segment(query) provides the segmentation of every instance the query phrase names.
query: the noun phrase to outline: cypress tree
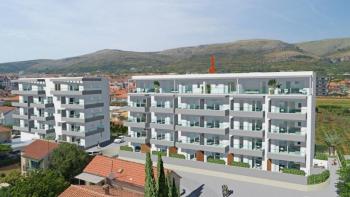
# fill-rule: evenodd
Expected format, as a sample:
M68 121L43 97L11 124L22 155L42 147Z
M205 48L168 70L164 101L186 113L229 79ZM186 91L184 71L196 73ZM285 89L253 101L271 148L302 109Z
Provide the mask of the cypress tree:
M145 181L144 196L147 197L153 197L157 196L156 191L154 175L153 170L153 165L150 153L148 153L150 152L146 153L146 155L145 173L146 173Z
M157 183L157 189L158 197L167 197L168 195L168 188L165 175L163 163L160 152L159 154L158 152L157 172L158 176Z
M170 194L172 194L168 197L179 197L179 193L178 188L177 188L175 183L175 179L173 177L171 188Z

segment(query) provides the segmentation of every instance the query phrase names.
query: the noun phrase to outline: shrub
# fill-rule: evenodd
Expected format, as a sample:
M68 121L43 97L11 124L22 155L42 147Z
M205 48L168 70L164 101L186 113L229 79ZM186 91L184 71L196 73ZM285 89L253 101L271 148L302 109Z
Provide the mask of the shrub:
M343 152L342 150L338 150L337 152L340 162L343 167L346 167L347 163L344 157Z
M315 144L315 150L316 154L319 153L323 153L328 151L328 146L323 144Z
M298 175L305 176L305 172L302 170L290 168L283 168L282 171L284 173Z
M207 158L207 162L212 163L221 164L225 164L225 161L221 159L219 159Z
M322 172L323 173L313 175L309 175L307 179L307 183L310 185L312 184L316 184L324 182L329 178L330 174L329 170L326 170Z
M120 150L125 151L133 152L133 148L129 146L125 145L126 146L120 146Z
M158 151L152 151L152 155L158 155L159 152L161 155L162 156L166 156L167 153L166 152Z
M185 155L181 154L173 153L169 153L169 157L171 157L181 159L185 159Z
M250 167L249 163L239 162L233 161L232 164L232 166L242 167L246 168L250 168Z
M316 152L315 159L322 160L328 160L328 155L324 153L317 153Z
M2 167L10 165L17 163L18 163L20 162L20 158L19 157L13 158L7 157L0 160L0 167Z

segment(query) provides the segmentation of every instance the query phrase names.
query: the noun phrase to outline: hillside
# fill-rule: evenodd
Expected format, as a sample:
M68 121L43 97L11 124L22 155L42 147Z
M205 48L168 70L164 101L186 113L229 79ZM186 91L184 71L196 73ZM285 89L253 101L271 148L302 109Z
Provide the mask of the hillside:
M55 60L36 60L17 62L4 63L0 64L0 72L17 72L22 71L26 73L67 73L100 72L120 73L131 72L176 72L180 73L191 72L207 72L210 55L215 55L217 60L217 68L218 72L240 72L263 71L298 70L313 70L323 73L337 73L350 72L350 39L340 39L324 40L293 44L288 43L277 40L265 40L261 39L249 40L245 40L229 43L213 44L178 48L155 52L138 52L106 49L89 54L74 57Z

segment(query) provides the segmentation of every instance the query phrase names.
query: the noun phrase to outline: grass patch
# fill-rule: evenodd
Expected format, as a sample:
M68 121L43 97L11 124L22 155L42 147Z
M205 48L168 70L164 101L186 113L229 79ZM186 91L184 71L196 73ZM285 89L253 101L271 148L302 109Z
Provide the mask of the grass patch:
M185 155L176 153L169 153L169 157L181 159L185 159Z
M212 163L221 164L225 164L225 161L221 159L219 159L207 158L207 162Z
M133 152L133 148L129 146L125 145L126 146L120 146L120 150L126 151Z
M317 153L316 152L315 159L322 160L328 160L328 155L324 153Z
M297 169L287 168L283 168L282 171L284 173L298 175L305 176L305 172L301 170Z
M156 155L161 154L161 156L165 156L168 154L166 152L158 151L152 151L152 155Z
M326 170L322 172L323 173L313 175L309 175L307 181L307 182L309 185L316 184L324 182L329 178L330 174L329 170Z
M250 167L249 163L239 162L233 161L232 164L232 166L240 167L249 168L250 168Z

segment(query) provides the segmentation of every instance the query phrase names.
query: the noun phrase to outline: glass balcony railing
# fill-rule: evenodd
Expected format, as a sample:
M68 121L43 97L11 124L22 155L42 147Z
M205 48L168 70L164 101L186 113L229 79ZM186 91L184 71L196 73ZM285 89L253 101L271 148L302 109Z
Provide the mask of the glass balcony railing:
M146 119L141 117L129 117L128 120L128 122L132 122L141 123L146 122Z
M172 121L168 121L163 119L158 119L154 121L152 121L152 123L161 124L173 124Z
M131 102L129 103L129 107L145 107L146 105L146 103L143 103L139 102L141 103Z
M219 122L207 122L207 124L203 127L206 128L226 128L223 123Z
M234 129L236 129L246 131L256 131L258 132L262 130L262 125L254 125L250 126L244 126L234 127Z
M185 140L180 140L178 141L179 143L190 144L200 145L200 138L198 137L196 138L188 138Z
M301 113L301 109L294 108L282 107L276 108L272 107L271 112L276 113Z
M301 128L291 127L280 127L278 128L270 129L270 132L273 133L288 134L302 135L301 134Z
M262 150L262 144L260 143L255 143L257 144L247 145L237 144L233 144L233 147L237 149L253 150Z
M263 110L262 106L253 106L251 107L231 107L231 110L235 111L239 111L254 112L259 112Z
M189 127L200 127L200 123L198 122L188 122L183 124L181 123L177 124L180 126Z
M271 149L271 153L284 154L292 155L303 156L306 154L302 153L300 147L290 146L280 146L277 148Z
M152 105L153 107L162 108L173 108L173 105L169 104L159 103L154 104Z

